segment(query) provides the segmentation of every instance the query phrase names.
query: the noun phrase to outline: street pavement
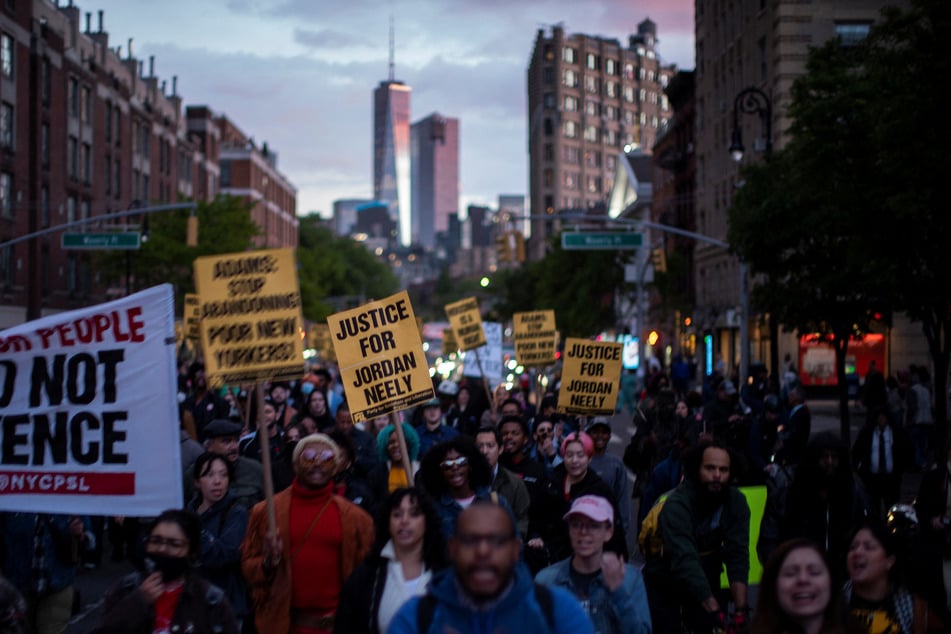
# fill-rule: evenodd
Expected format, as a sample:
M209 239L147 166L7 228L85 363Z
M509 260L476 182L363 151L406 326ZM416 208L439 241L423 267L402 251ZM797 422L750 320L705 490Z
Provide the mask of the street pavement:
M99 617L102 599L107 590L133 569L127 561L111 562L109 545L105 544L102 563L94 569L81 568L77 584L80 594L80 613L71 621L67 634L84 634L90 631ZM839 432L838 402L833 400L818 400L808 402L812 415L812 435L824 431ZM614 416L612 420L613 433L610 447L610 451L620 457L634 432L631 414L626 412ZM909 473L903 478L902 495L902 502L910 503L915 497L920 481L920 474ZM850 440L854 441L858 431L865 422L864 412L853 406L850 413L851 431ZM636 505L632 505L632 512L636 517L637 510ZM632 534L629 538L629 543L637 543Z

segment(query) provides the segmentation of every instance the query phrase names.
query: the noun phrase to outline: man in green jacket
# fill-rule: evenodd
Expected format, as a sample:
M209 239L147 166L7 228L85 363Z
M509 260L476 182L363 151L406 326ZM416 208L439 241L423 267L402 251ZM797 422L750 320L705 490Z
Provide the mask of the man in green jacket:
M660 554L648 558L644 571L654 632L678 632L685 626L694 631L707 631L726 624L726 606L720 603L719 580L722 568L726 567L730 593L734 606L733 625L742 628L748 611L747 588L749 569L749 535L750 513L745 497L731 482L733 459L727 448L713 441L703 441L684 454L684 481L666 499L658 517L657 532L663 544Z

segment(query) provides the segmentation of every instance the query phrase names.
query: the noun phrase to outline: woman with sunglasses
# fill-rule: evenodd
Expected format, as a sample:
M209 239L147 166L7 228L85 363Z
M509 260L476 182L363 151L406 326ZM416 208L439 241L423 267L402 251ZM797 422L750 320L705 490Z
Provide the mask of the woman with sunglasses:
M553 561L559 561L568 557L571 552L567 525L562 519L569 511L572 503L579 497L587 495L595 495L610 500L615 518L621 517L613 490L589 468L594 451L594 441L586 432L572 432L565 437L560 450L563 462L553 469L552 479L559 494L554 502L551 516L553 528L551 543L547 544ZM615 531L604 548L627 559L628 553L625 537L621 531Z
M385 498L376 519L377 540L373 552L366 561L357 567L345 583L342 592L334 630L338 634L377 634L385 632L399 607L410 598L423 595L433 574L446 566L445 541L442 534L440 518L432 502L419 488L399 488Z
M248 512L238 501L237 497L228 490L234 478L234 467L222 454L206 452L197 459L193 467L196 494L186 507L199 515L201 523L200 572L203 577L224 590L239 621L247 617L250 612L246 586L240 570L241 544L247 528Z
M442 522L443 535L447 539L453 535L457 518L461 512L477 499L491 499L493 495L491 488L493 475L487 460L478 450L473 441L466 436L460 436L434 446L424 455L421 465L419 475L423 486L433 499ZM498 503L506 504L503 498Z
M157 632L218 632L238 634L238 625L230 604L223 591L193 572L193 567L199 558L201 543L201 524L198 515L186 510L169 510L162 513L151 525L146 540L146 573L132 573L119 582L105 597L101 620L93 631L97 633L138 634L151 634Z

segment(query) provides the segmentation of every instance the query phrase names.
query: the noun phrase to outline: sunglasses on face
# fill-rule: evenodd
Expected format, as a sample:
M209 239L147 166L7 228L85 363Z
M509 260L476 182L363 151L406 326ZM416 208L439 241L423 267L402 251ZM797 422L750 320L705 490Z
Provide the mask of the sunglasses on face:
M441 470L448 471L454 468L460 468L464 466L468 463L468 459L464 455L454 459L448 459L441 462L440 464Z
M302 460L313 463L325 463L334 461L335 455L333 451L329 449L318 450L311 448L307 448L302 451L300 455Z

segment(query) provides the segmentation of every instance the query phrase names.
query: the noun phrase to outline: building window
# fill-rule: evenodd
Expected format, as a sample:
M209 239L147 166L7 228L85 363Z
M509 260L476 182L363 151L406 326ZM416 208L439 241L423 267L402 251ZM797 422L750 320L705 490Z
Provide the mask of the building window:
M544 47L544 59L548 61L553 61L554 57L554 53L551 45L547 43Z
M79 117L80 106L79 102L80 98L78 81L75 77L70 77L67 86L67 99L69 115L72 117Z
M628 86L624 86L623 91L623 97L626 102L632 103L634 100L634 87L629 85Z
M0 143L3 147L12 149L14 144L14 128L15 124L14 113L14 105L4 102L0 105Z
M86 123L90 122L91 108L91 91L87 86L83 85L80 90L80 120L82 123Z
M597 193L601 191L602 181L601 177L597 176L586 176L586 188L589 193Z
M600 80L598 77L590 76L585 76L585 89L587 92L596 94L600 92Z
M761 37L757 43L757 53L759 62L760 76L760 81L765 81L767 76L767 67L766 44L766 37Z
M40 138L41 162L44 167L49 167L50 161L50 135L49 124L43 123L40 129Z
M13 218L13 213L12 201L13 195L13 176L8 172L2 172L0 175L0 216L7 218Z
M113 191L116 199L119 199L121 196L121 163L119 159L115 159L113 166L114 170L113 187Z
M567 172L567 171L563 173L563 187L569 190L573 190L578 188L578 175L573 172Z
M597 101L591 100L585 100L585 114L592 116L598 116L600 113L600 105Z
M605 93L608 98L617 98L618 94L617 83L613 81L606 81L605 84Z
M632 80L634 79L634 67L632 63L625 63L623 69L623 76L625 79Z
M605 73L609 75L617 75L617 61L609 58L605 60Z
M610 172L614 172L616 165L616 158L613 154L608 154L605 158L605 165L606 169Z
M0 248L0 283L6 288L12 286L14 279L13 245Z
M564 99L564 110L570 112L574 112L578 111L579 101L577 97L571 96L566 95Z
M554 93L545 93L543 99L543 104L546 109L555 109L556 98Z
M552 85L554 82L554 69L551 67L545 67L543 70L543 81L545 85Z
M13 77L14 69L14 61L13 57L14 53L13 42L12 37L5 33L0 33L0 72L2 72L2 76L9 79Z
M847 23L835 23L835 34L841 45L845 47L855 46L863 42L868 37L871 25L867 22L851 22Z
M81 145L80 167L81 165L81 177L84 183L88 184L92 182L91 149L90 145L85 143Z
M629 125L633 125L635 122L635 115L634 111L630 110L624 110L624 122Z
M48 59L44 58L40 66L40 71L41 75L40 79L41 99L44 105L48 105L50 101L51 87L51 82L50 63Z
M49 199L49 188L45 185L41 187L40 213L41 227L46 228L50 226Z
M641 90L640 88L638 95L639 99L639 103L645 103L647 100L647 94L646 90L642 88Z
M642 81L646 79L646 70L644 67L640 67L639 69L638 67L638 78Z
M571 146L563 146L562 157L564 163L571 164L580 164L581 156L580 148Z
M114 110L114 122L115 144L118 148L121 144L121 111L117 104Z
M105 106L104 126L105 140L107 143L112 141L112 133L113 111L112 104L110 101L106 101Z
M67 214L67 223L73 223L76 219L76 199L71 196L67 198L66 212ZM80 227L79 231L83 231L86 227Z
M543 186L549 188L554 187L554 173L552 169L546 168L543 173Z
M78 143L75 137L69 136L67 145L68 175L73 178L78 178L79 172L79 152Z
M577 53L575 49L570 47L565 47L563 51L563 56L564 62L571 64L576 63L577 57Z
M599 131L598 126L590 125L585 127L584 133L584 137L585 141L594 143L598 142L599 138Z
M569 69L564 71L564 80L563 82L565 86L570 88L574 88L578 86L578 76L577 72Z
M601 153L596 151L586 151L584 155L585 159L585 165L589 167L594 167L596 168L601 166Z
M554 146L550 143L546 143L543 147L543 160L551 162L554 161Z
M553 134L553 123L551 119L546 117L544 121L543 127L545 135L549 136Z
M576 122L572 121L565 121L564 128L564 136L567 138L577 138L578 134L578 127Z
M605 129L603 137L603 141L606 145L613 146L617 146L617 132L613 130Z
M592 53L588 53L586 56L586 67L591 70L598 70L600 65L600 57Z
M603 108L604 117L608 120L618 120L618 107L610 105L605 105Z

